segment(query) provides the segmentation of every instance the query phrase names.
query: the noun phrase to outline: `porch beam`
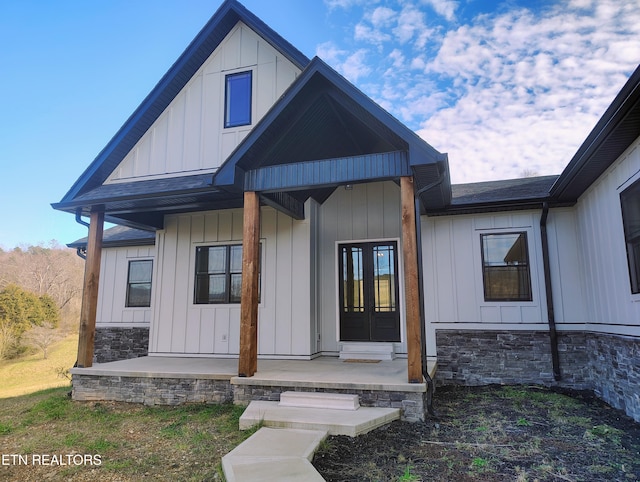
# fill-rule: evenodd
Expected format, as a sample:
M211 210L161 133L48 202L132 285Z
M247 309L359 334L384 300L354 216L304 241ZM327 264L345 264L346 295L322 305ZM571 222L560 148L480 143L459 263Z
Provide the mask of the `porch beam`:
M87 368L92 366L93 359L99 282L100 268L104 222L104 211L91 211L85 268L79 331L77 366L81 368Z
M422 341L421 337L420 300L418 270L417 239L415 209L415 194L413 177L403 176L400 180L401 193L402 229L402 248L403 252L406 318L407 347L408 357L408 383L423 383L422 366Z
M260 209L258 192L244 192L243 239L242 270L241 303L239 363L238 374L242 377L252 377L257 370L257 338L259 275L259 246L260 224Z
M289 191L332 186L349 183L388 179L395 179L402 176L411 176L411 171L406 150L347 157L309 161L278 164L250 170L245 173L244 188L247 191L271 192L285 190Z

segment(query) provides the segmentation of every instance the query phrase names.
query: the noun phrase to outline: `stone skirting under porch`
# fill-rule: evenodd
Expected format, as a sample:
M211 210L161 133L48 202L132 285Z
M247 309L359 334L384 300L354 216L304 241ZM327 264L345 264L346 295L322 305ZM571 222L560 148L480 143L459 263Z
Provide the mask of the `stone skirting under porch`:
M184 403L233 403L245 405L254 400L267 400L278 401L283 391L347 393L359 395L361 406L373 407L400 408L403 419L409 421L424 421L427 407L427 383L407 384L407 359L397 359L392 361L362 362L345 361L332 357L321 357L310 361L286 360L259 360L258 371L254 377L247 378L237 377L238 359L202 358L184 358L149 356L95 365L90 368L72 368L73 384L72 395L74 400L83 401L107 400L155 405L174 405ZM431 373L436 369L432 364Z

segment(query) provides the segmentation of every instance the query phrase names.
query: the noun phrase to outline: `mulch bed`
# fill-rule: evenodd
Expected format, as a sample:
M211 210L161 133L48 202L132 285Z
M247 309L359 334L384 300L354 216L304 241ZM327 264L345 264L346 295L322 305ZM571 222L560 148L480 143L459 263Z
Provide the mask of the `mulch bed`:
M490 387L438 387L435 398L436 417L431 417L424 423L397 422L355 438L340 436L330 437L315 456L313 464L327 481L534 481L539 480L594 481L640 481L640 424L596 398L592 393L563 390L552 390L540 387Z

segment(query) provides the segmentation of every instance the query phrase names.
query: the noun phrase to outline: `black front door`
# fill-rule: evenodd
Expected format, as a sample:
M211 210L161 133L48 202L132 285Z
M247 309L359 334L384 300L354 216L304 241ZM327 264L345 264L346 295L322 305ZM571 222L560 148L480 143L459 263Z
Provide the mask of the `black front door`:
M400 342L400 326L397 245L396 241L385 241L383 242L371 242L343 244L339 246L340 295L340 341L375 341Z

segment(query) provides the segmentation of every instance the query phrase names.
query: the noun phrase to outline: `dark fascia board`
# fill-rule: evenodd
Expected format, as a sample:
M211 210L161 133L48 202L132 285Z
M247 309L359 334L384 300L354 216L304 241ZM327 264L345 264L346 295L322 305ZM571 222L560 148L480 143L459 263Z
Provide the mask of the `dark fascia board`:
M492 202L465 204L463 205L449 206L443 209L436 209L426 210L425 214L429 216L442 216L485 213L511 211L531 210L536 209L542 209L544 203L549 201L548 197L543 198L509 201ZM554 203L550 207L560 207L571 204L560 204Z
M640 66L638 66L592 130L552 187L550 191L551 198L563 201L575 201L593 181L607 169L616 159L607 159L593 171L598 175L591 174L591 179L584 189L572 194L569 199L564 193L570 190L573 183L577 183L584 169L589 163L592 157L633 109L637 109L640 104Z
M286 108L314 76L320 75L336 88L359 104L369 114L382 123L392 132L409 144L410 164L429 162L446 162L446 155L439 152L377 104L319 58L315 56L308 65L283 95L232 153L213 176L213 185L236 190L242 186L243 180L237 178L244 173L237 165L242 158L260 138L272 123Z
M111 173L178 94L236 24L241 21L255 31L301 70L307 66L309 59L256 16L235 0L225 0L208 22L149 94L74 184L61 201L61 205L68 202L78 195L101 184Z
M155 244L155 232L131 228L119 225L105 230L104 232L102 246L106 247L150 246ZM66 245L68 248L83 248L87 246L88 241L88 237L84 237Z

